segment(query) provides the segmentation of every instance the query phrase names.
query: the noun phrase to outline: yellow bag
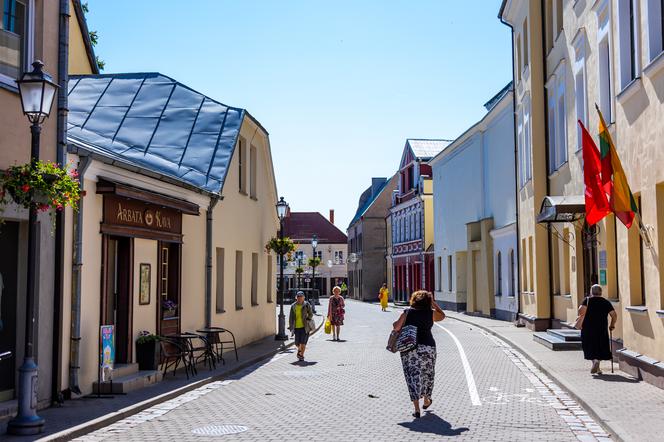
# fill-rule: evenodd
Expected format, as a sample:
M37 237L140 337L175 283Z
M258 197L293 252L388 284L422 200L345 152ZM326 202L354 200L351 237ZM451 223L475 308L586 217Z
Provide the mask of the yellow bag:
M326 334L331 334L332 329L331 322L329 318L327 318L325 322L324 330Z

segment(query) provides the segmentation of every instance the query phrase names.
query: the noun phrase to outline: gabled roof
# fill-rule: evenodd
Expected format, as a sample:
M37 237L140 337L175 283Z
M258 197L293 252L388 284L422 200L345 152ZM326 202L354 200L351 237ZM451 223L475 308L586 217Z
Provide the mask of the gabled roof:
M288 216L284 218L284 235L288 237L296 243L306 243L311 241L314 233L318 236L318 240L319 244L343 244L347 243L347 236L326 218L318 212L291 212Z
M387 185L389 181L386 179L381 185L379 189L372 193L373 186L369 186L361 195L359 201L358 208L353 218L349 224L349 227L356 223L367 211L373 204L380 195Z
M242 109L224 105L164 75L156 73L115 74L71 76L69 83L68 141L76 147L167 176L183 183L211 193L220 193L223 185L246 111Z
M451 140L435 139L407 139L401 159L400 168L402 168L412 161L415 160L428 161L439 153L450 144Z

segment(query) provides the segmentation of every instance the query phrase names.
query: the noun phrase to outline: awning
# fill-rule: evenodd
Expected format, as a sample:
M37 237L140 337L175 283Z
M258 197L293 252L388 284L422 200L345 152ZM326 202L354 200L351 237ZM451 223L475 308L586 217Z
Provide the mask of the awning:
M537 223L554 223L573 222L581 219L585 217L585 199L583 195L572 195L570 196L546 196L543 201L541 207L540 212L537 217Z

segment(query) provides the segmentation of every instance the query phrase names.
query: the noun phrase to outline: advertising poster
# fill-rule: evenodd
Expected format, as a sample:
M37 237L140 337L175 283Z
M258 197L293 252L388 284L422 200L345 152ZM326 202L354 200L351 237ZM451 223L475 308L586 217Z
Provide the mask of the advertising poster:
M103 370L108 369L112 370L113 368L115 354L114 341L114 325L102 325L101 328L101 369Z

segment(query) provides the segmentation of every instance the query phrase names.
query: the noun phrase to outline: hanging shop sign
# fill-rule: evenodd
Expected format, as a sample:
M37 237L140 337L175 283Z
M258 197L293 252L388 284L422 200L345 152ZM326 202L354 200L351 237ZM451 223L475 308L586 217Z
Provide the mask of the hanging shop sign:
M104 195L104 211L102 227L102 233L116 234L171 241L177 241L181 240L182 224L182 215L180 211L136 200L128 199L110 195Z

